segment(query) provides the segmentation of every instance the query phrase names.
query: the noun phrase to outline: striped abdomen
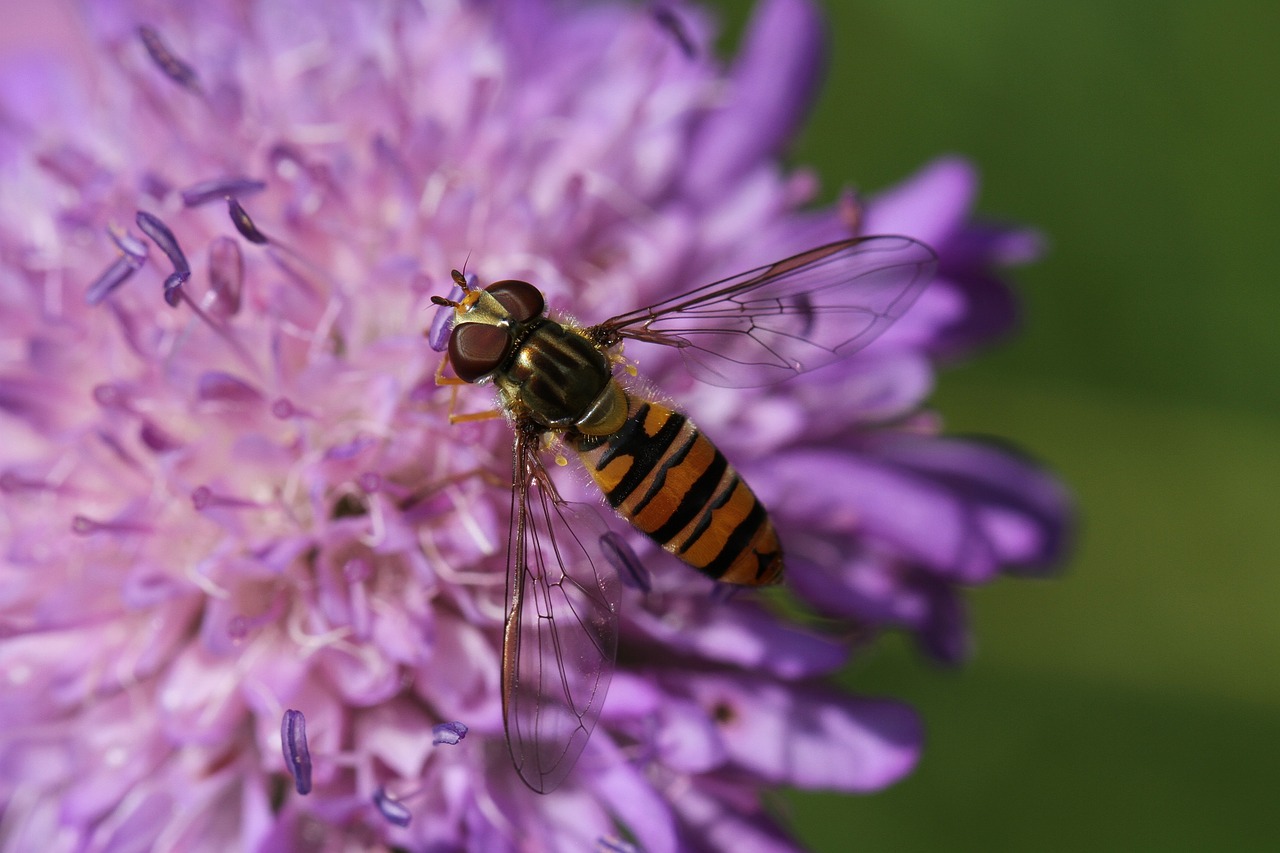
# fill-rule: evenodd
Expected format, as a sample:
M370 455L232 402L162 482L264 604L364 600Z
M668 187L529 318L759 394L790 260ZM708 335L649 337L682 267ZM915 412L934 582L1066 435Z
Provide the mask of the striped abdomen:
M735 584L758 585L779 582L783 564L780 545L764 507L718 449L684 416L659 404L629 397L628 417L623 427L612 435L574 439L580 458L611 504L628 521L685 562L716 580Z

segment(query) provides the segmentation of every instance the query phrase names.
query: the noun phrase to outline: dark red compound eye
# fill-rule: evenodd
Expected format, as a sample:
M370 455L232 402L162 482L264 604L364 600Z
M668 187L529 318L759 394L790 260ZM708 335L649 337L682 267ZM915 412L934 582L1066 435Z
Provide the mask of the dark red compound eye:
M479 323L464 323L455 327L449 340L449 359L458 377L467 382L474 382L498 368L505 358L512 344L512 339L505 328Z
M545 307L544 295L534 286L527 282L516 280L502 280L489 285L485 290L496 298L499 303L508 311L517 322L525 322L541 315Z

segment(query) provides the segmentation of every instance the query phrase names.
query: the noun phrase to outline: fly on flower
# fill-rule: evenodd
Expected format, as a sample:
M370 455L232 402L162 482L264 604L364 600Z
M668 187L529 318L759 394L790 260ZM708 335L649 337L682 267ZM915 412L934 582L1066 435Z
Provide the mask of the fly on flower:
M584 328L546 317L543 293L527 282L503 279L481 290L455 270L458 300L433 297L434 303L454 309L447 356L459 380L469 383L493 381L515 434L502 685L506 737L518 774L534 791L547 792L558 786L571 770L598 719L613 668L617 642L616 546L597 508L561 499L538 455L548 439L557 438L575 452L618 514L688 565L721 582L752 586L779 582L783 569L782 549L766 510L720 451L685 416L624 386L614 375L612 350L626 339L677 347L695 378L718 386L745 387L773 384L848 356L870 343L910 307L931 278L937 259L927 246L902 236L872 236L835 242Z

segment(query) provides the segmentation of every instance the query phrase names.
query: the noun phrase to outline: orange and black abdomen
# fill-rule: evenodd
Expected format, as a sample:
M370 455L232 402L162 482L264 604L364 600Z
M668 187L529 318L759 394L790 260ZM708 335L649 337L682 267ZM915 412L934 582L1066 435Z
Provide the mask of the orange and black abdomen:
M718 449L685 416L659 404L629 397L628 419L620 431L608 436L579 436L572 441L583 462L611 505L628 521L685 562L716 580L734 584L759 585L779 582L782 570L782 557L779 542L764 507Z

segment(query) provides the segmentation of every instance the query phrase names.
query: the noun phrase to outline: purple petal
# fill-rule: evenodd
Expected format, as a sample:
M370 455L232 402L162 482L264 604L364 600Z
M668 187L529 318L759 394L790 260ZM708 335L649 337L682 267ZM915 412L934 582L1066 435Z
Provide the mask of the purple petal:
M729 103L706 118L692 142L686 172L693 194L708 197L777 153L793 134L810 108L825 69L824 27L816 7L806 0L761 0L754 12L730 81Z
M779 622L775 617L756 607L727 605L710 601L698 602L688 600L672 603L660 613L641 611L631 614L636 626L650 637L679 652L699 658L768 672L783 678L802 678L830 672L840 667L846 660L847 650L841 642L816 635L795 625ZM718 587L737 589L735 585L719 583Z
M824 687L780 683L752 677L706 675L684 679L689 692L718 723L731 759L764 778L801 787L855 792L876 790L899 780L913 769L921 751L922 729L918 715L908 706L894 701L847 696Z
M701 849L721 851L750 851L754 853L799 853L802 849L779 823L758 805L756 798L747 795L742 787L713 778L701 780L680 792L673 802L686 833L700 839Z
M901 434L877 443L876 450L907 471L926 475L948 490L968 511L972 523L979 527L999 559L1021 571L1035 573L1054 565L1062 557L1072 530L1073 508L1070 496L1060 483L1043 468L1005 446L972 440L950 439L927 439Z
M953 156L936 160L893 189L875 197L865 210L864 232L870 234L907 234L937 249L960 228L972 207L977 190L978 178L975 170L967 161Z

